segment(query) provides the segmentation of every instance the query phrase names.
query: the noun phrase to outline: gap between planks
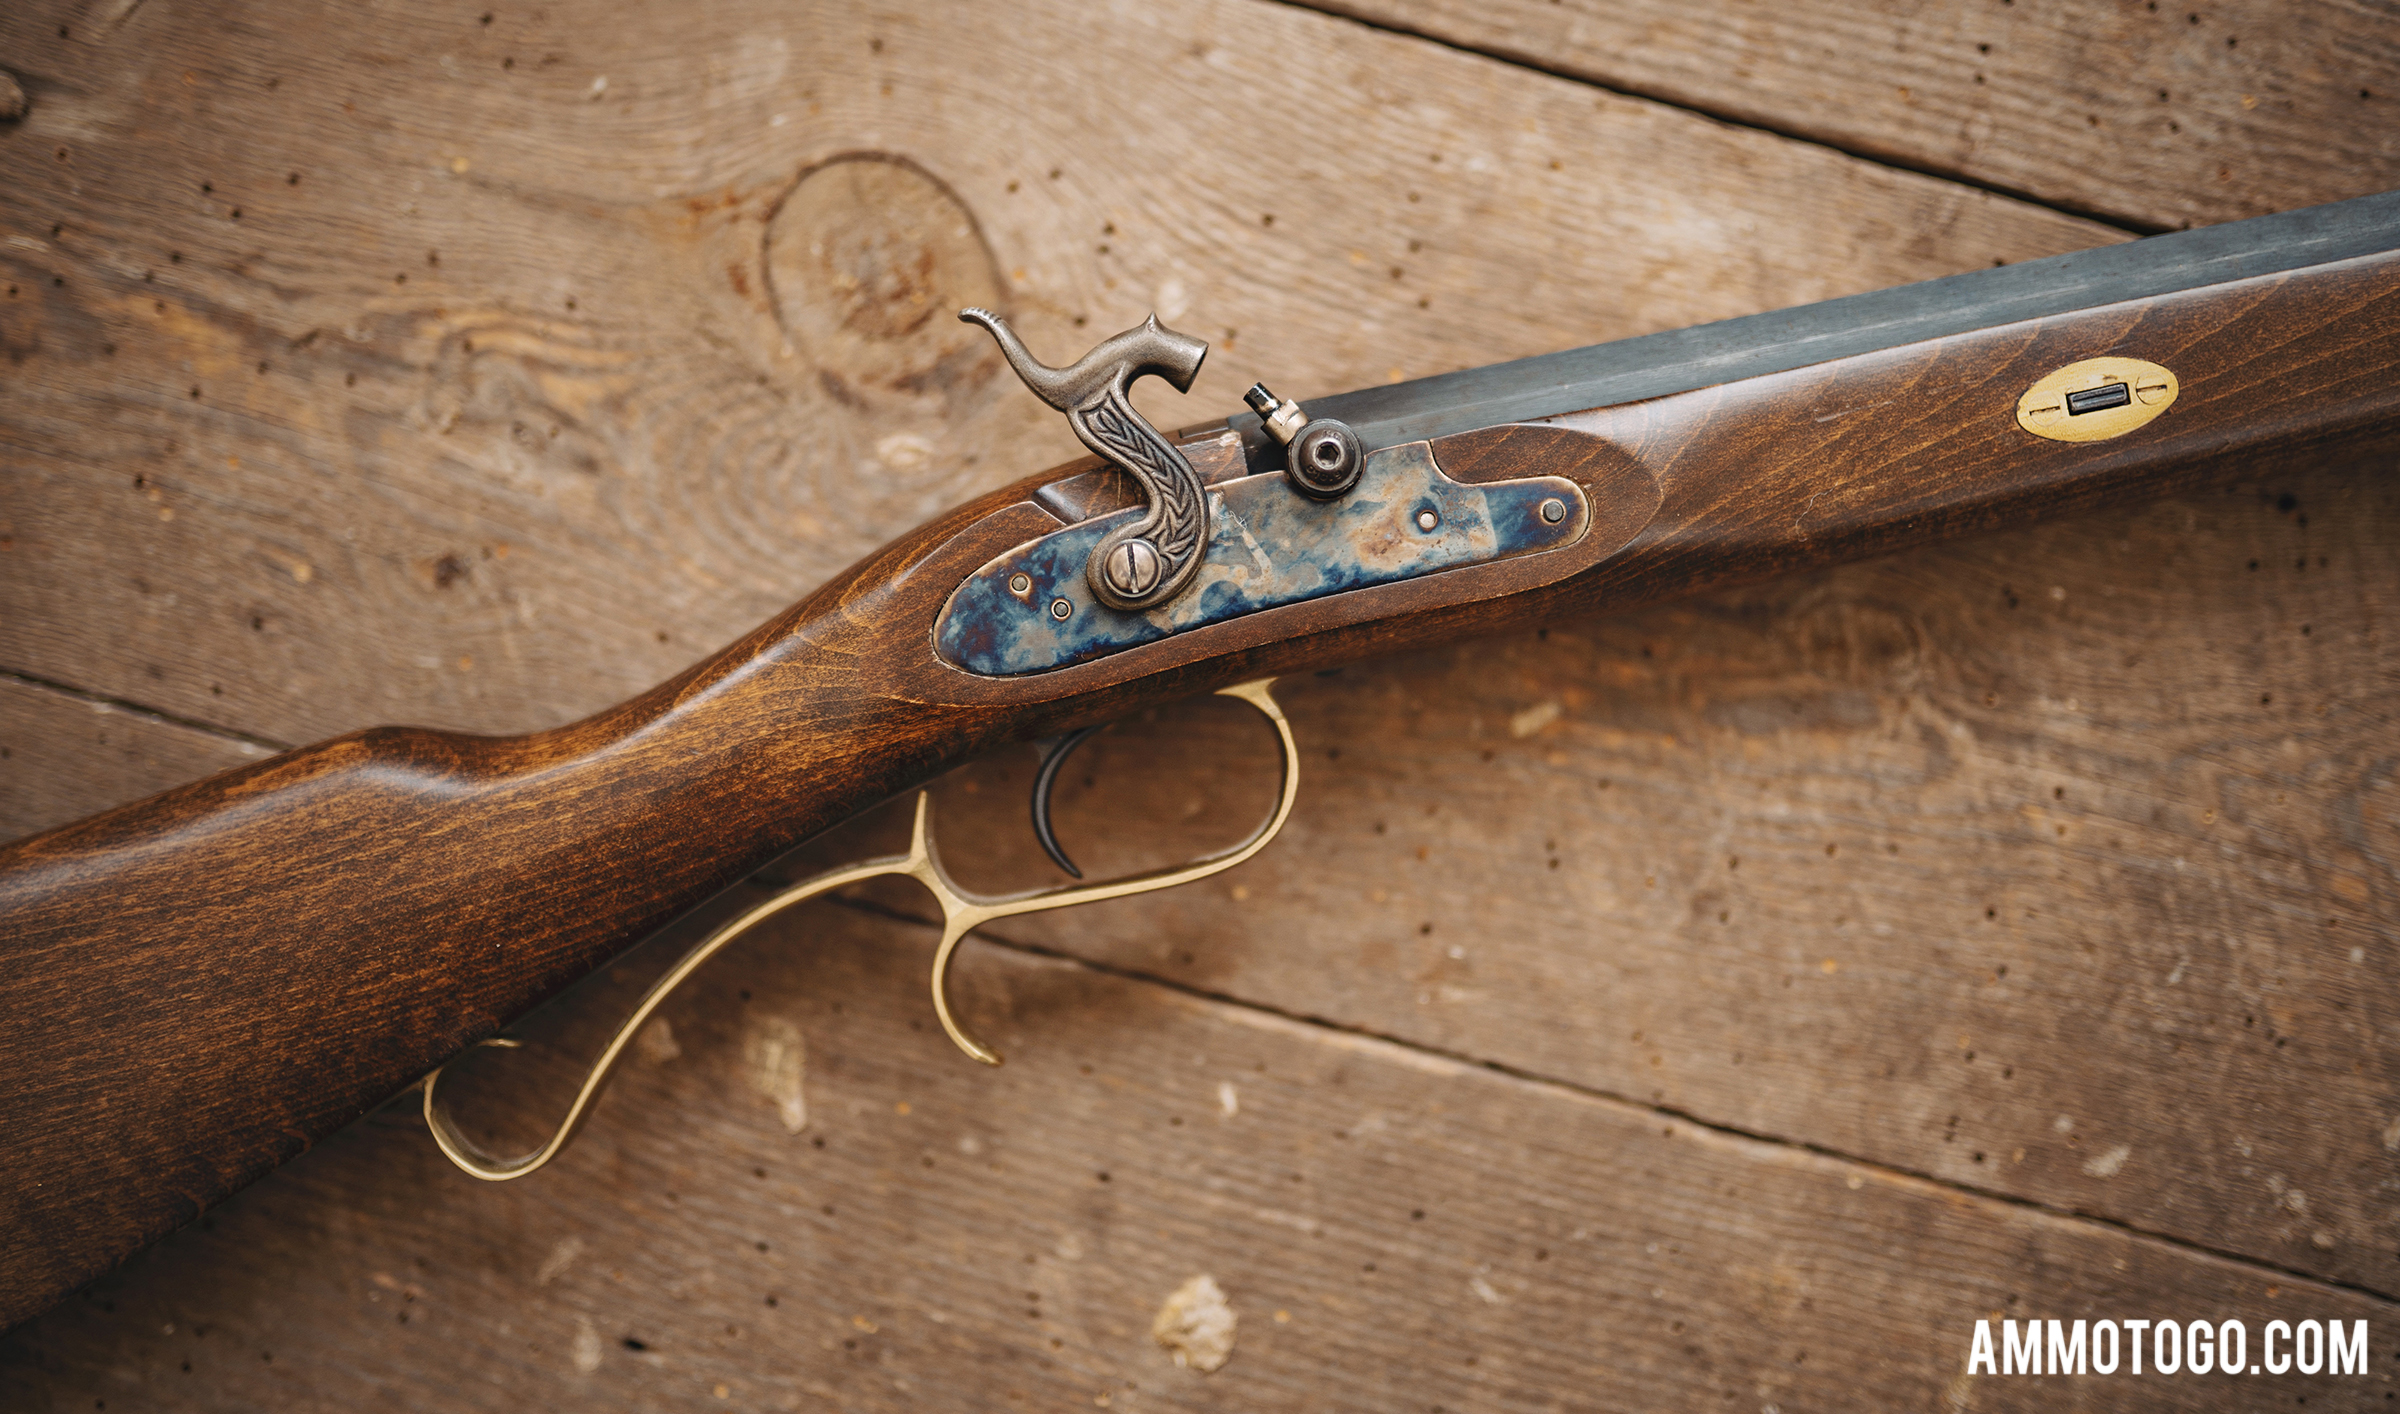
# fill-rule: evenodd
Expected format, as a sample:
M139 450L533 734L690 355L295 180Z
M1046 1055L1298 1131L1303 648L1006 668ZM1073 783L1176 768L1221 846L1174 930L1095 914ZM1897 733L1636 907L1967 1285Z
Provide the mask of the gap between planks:
M1297 1028L1321 1042L1328 1034L1363 1041L1394 1053L1388 1058L1411 1065L1473 1068L1556 1094L1636 1110L1729 1139L1811 1154L1896 1179L2077 1223L2110 1229L2171 1249L2229 1262L2263 1273L2400 1307L2400 1295L2278 1264L2250 1254L2186 1240L2126 1222L1869 1159L1811 1141L1740 1128L1687 1111L1476 1056L1398 1038L1368 1028L1199 987L1148 972L1089 959L1064 950L978 930L968 935L989 945L1141 985L1148 985L1226 1009L1247 1025L1264 1021ZM276 752L291 750L291 745L2 667L0 680ZM836 896L828 901L858 913L929 931L936 925L923 917L866 901ZM412 1085L399 1098L416 1093Z
M1428 44L1455 53L1530 71L1590 89L1673 109L1730 128L1747 130L1836 152L1851 160L1946 182L2073 218L2105 225L2137 237L2164 234L2176 228L2050 200L2024 190L1936 165L1909 161L1887 154L1862 151L1799 128L1732 115L1640 87L1601 81L1590 75L1458 41L1388 19L1368 18L1304 0L1263 0L1371 31Z
M2075 1223L2105 1228L2179 1252L2232 1263L2255 1272L2400 1307L2400 1295L2286 1266L2251 1254L2215 1247L2143 1228L2135 1224L1864 1158L1826 1145L1725 1124L1686 1111L1464 1053L1386 1035L1372 1029L1203 988L1147 972L1089 959L1058 948L998 936L980 928L966 935L987 945L1135 984L1153 986L1227 1011L1242 1024L1292 1028L1322 1044L1330 1035L1391 1052L1384 1058L1416 1068L1470 1069L1498 1075L1559 1097L1622 1107L1683 1124L1719 1138L1817 1156L1896 1180ZM857 913L933 933L939 925L906 911L836 893L823 901Z
M240 731L220 724L175 714L145 704L92 691L37 675L0 666L0 680L88 704L120 710L155 723L175 726L207 734L223 740L278 753L294 750L294 744Z
M2175 1250L2233 1263L2258 1272L2400 1307L2400 1295L2300 1270L2249 1254L2182 1239L2126 1222L1873 1160L1810 1141L1733 1126L1683 1110L1465 1053L1389 1036L1372 1029L1192 985L1144 971L1089 959L1064 950L977 930L968 936L1009 951L1164 990L1225 1009L1247 1025L1265 1022L1297 1028L1321 1042L1327 1035L1356 1039L1393 1052L1389 1059L1416 1066L1463 1067L1489 1072L1555 1094L1637 1110L1724 1138L1816 1155L1881 1175L2078 1223L2110 1229ZM2 667L0 680L280 753L291 745ZM835 895L829 903L908 927L930 930L936 926L921 916L870 902ZM398 1099L417 1093L412 1085Z

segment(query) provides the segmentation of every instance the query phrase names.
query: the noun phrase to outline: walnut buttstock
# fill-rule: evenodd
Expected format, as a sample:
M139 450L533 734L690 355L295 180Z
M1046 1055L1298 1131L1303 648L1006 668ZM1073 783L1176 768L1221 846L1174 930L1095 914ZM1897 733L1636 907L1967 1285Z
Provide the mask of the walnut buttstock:
M915 701L889 667L922 635L932 583L915 575L962 549L954 517L924 528L700 667L626 705L563 729L506 739L387 727L346 735L0 848L0 1004L8 1160L0 1176L0 1322L13 1324L359 1115L777 853L987 742L1015 722L1007 711Z

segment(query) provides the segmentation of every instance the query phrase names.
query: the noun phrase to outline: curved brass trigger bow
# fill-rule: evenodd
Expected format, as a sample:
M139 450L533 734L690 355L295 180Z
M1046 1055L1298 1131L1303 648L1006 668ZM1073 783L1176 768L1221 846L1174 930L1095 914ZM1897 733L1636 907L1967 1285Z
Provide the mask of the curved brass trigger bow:
M423 1081L423 1107L426 1123L443 1152L467 1174L499 1182L531 1174L562 1152L587 1118L593 1103L636 1036L677 987L731 942L774 914L844 886L877 877L900 875L914 879L936 898L945 920L931 970L931 993L936 1014L949 1037L971 1057L994 1066L1003 1058L966 1032L953 1015L947 994L947 975L954 952L967 933L992 920L1167 889L1217 874L1251 858L1277 835L1291 812L1298 791L1298 752L1289 723L1270 693L1272 678L1221 689L1219 695L1241 699L1267 718L1276 730L1282 770L1277 802L1268 819L1238 845L1186 864L1096 884L1071 885L999 896L979 896L961 889L944 870L932 837L930 795L919 792L908 852L832 870L782 890L714 930L655 981L601 1050L551 1139L531 1153L505 1159L486 1152L459 1129L437 1102L443 1069L437 1069ZM1064 756L1091 733L1089 729L1061 739L1048 753L1035 794L1036 821L1046 851L1078 878L1048 830L1047 791ZM495 1037L483 1045L515 1048L517 1040Z

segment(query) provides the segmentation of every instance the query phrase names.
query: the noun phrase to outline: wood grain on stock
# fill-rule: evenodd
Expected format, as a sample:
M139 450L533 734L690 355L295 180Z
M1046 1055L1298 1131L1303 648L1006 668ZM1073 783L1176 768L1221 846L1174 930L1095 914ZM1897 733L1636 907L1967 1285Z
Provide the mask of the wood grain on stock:
M357 732L6 847L0 858L4 1006L18 1022L5 1046L12 1161L6 1186L5 1317L18 1318L350 1120L606 958L799 841L974 748L1007 723L974 708L928 708L907 700L933 609L963 572L1046 517L1025 506L1001 541L952 543L973 516L943 518L703 665L608 713L559 730L503 740L396 727Z

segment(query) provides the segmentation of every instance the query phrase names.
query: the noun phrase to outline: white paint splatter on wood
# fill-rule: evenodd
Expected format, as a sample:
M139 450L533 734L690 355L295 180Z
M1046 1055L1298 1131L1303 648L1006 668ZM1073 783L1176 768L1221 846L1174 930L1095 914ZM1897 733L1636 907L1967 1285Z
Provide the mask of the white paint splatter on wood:
M1563 704L1556 700L1547 700L1512 715L1509 722L1509 730L1512 738L1522 739L1536 734L1559 718L1563 711Z
M805 1041L798 1025L785 1017L761 1016L754 1020L745 1037L745 1060L752 1088L775 1104L784 1128L793 1135L803 1131L808 1121L804 1091L805 1069Z
M584 1245L579 1236L569 1236L555 1244L540 1266L535 1279L537 1286L544 1286L565 1273L582 1252Z
M662 1064L677 1058L682 1054L669 1020L663 1016L652 1021L637 1034L634 1047L641 1059L653 1065Z
M1152 1337L1168 1351L1177 1366L1208 1373L1223 1367L1235 1345L1237 1318L1224 1293L1210 1275L1202 1274L1189 1279L1166 1299L1153 1322Z
M2094 1156L2083 1165L2083 1172L2089 1176L2105 1179L2113 1177L2122 1170L2130 1155L2130 1145L2120 1144L2111 1147Z
M937 450L935 444L923 435L912 432L898 432L880 439L874 447L876 459L895 472L910 473L919 470L932 460Z

